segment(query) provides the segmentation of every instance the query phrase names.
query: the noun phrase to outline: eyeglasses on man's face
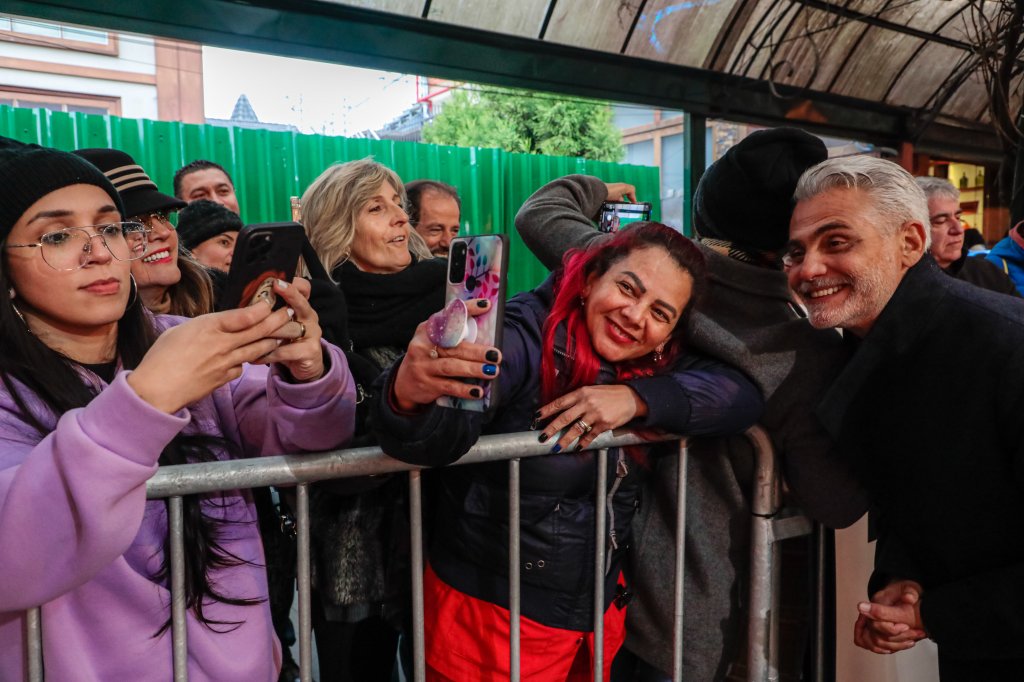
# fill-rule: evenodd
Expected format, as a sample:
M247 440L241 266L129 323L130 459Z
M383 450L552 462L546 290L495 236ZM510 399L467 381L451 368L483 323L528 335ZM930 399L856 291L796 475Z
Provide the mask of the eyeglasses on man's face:
M62 271L73 271L85 266L91 259L93 239L98 237L112 257L120 261L133 261L144 257L146 251L148 229L140 222L119 222L99 225L79 227L69 227L42 235L37 243L27 244L7 244L4 248L38 248L45 263L55 270Z

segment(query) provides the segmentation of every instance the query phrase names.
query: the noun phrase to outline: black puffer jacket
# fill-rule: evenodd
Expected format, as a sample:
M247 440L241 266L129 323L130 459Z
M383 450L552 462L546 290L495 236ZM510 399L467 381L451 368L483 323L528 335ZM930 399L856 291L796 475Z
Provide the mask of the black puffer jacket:
M547 626L590 632L593 622L593 578L596 475L593 452L584 452L525 459L521 463L521 500L522 614ZM392 412L384 386L389 376L382 377L371 408L371 426L385 451L394 457L417 464L440 465L456 461L474 444L481 433L509 433L527 431L539 405L542 328L551 306L551 280L533 292L521 294L507 303L497 408L493 420L484 427L480 414L434 406L415 418ZM452 468L443 472L441 498L430 553L431 565L442 580L460 591L507 608L508 463L498 463ZM741 372L709 359L686 355L670 374L628 380L650 411L640 426L691 435L742 431L757 421L762 407L760 394ZM608 527L615 530L618 548L609 547L612 560L605 587L606 609L614 596L618 567L628 544L642 466L626 452L612 451L609 455L608 493L615 485ZM614 382L613 367L603 367L597 383Z

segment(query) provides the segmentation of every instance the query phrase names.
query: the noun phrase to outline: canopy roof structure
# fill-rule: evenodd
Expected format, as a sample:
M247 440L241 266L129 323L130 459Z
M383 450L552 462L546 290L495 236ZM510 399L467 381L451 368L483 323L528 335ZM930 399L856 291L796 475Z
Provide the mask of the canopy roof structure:
M985 66L999 53L993 35L1000 11L1011 0L482 0L151 0L142 4L134 0L7 0L8 12L197 41L204 43L468 81L521 87L685 110L694 114L769 125L796 124L825 133L890 145L911 142L921 151L975 159L996 159L1000 150L992 126ZM1010 60L1014 93L1006 104L1014 121L1021 110L1022 62Z

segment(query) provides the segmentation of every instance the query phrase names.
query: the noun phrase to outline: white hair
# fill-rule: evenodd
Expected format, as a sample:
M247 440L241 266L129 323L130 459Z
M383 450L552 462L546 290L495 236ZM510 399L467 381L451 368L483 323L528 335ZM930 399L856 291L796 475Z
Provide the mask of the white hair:
M929 228L930 222L926 196L913 177L901 167L893 162L864 155L828 159L806 170L798 181L794 197L797 202L809 199L833 189L858 189L871 198L873 212L879 220L877 227L883 235L892 236L900 226L909 221L918 222L924 227L925 250L930 249L931 236Z
M928 176L919 176L914 179L924 192L928 200L935 196L946 198L959 202L960 198L960 191L947 179Z

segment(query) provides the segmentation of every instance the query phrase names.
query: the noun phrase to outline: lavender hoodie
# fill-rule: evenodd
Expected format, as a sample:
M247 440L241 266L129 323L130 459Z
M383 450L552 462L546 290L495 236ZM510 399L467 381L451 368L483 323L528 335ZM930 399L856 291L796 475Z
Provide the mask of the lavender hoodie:
M86 407L66 412L42 440L26 421L8 392L0 386L0 681L24 679L24 609L42 604L43 655L47 680L162 682L171 679L172 648L170 631L154 636L169 616L169 586L152 578L162 563L167 524L164 500L145 500L145 482L156 472L159 454L179 431L220 435L236 443L245 457L322 450L344 445L353 435L355 388L342 352L325 343L331 367L317 382L289 385L276 371L260 365L246 366L241 377L173 416L157 410L137 396L121 371ZM207 495L205 511L241 522L220 527L224 548L254 564L222 569L212 576L219 594L264 600L255 606L234 606L214 601L203 608L208 620L243 621L240 626L204 626L187 612L188 668L191 681L256 682L276 680L282 657L271 626L263 552L249 492L235 490ZM40 403L31 406L46 424L56 421ZM158 327L178 325L181 319L157 317ZM86 373L88 379L104 385L96 376Z

